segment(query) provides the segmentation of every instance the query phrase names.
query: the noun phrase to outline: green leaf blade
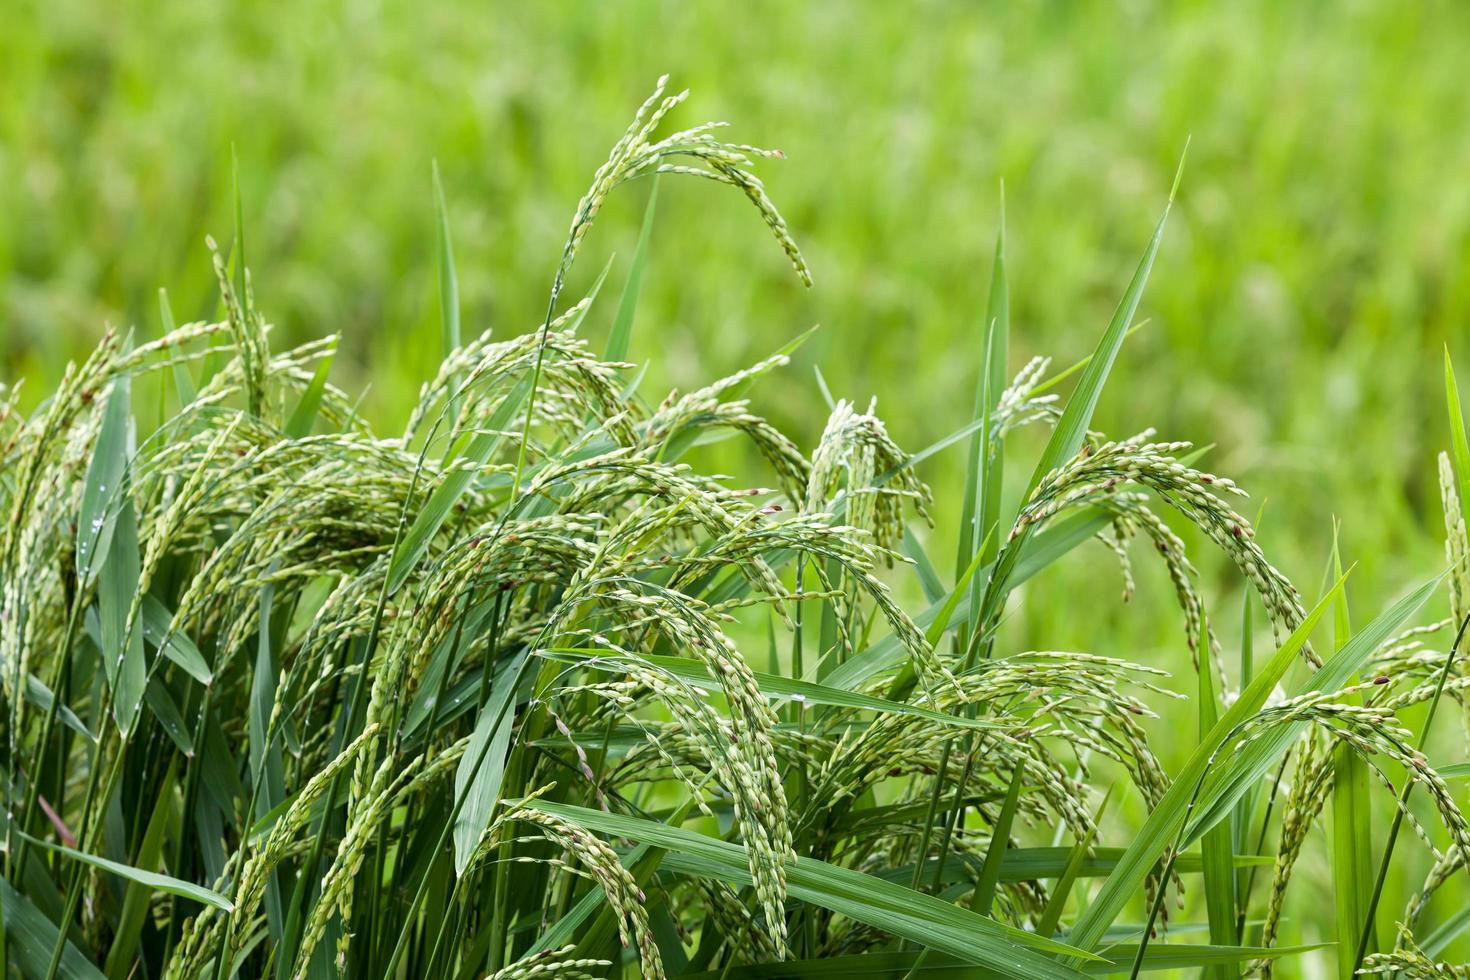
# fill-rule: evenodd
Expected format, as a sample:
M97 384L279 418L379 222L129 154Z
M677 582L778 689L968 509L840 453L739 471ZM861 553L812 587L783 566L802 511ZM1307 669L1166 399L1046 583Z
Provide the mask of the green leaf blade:
M605 361L624 361L627 357L649 249L656 210L659 187L659 175L655 174L652 183L637 243L605 351Z
M991 969L1001 976L1047 980L1074 979L1082 974L1050 957L1057 954L1092 959L1078 949L1001 924L930 896L862 873L806 857L787 865L788 892L796 899L811 902L879 929ZM638 840L668 850L663 867L742 884L749 883L748 862L744 847L653 821L537 799L530 805L593 830Z

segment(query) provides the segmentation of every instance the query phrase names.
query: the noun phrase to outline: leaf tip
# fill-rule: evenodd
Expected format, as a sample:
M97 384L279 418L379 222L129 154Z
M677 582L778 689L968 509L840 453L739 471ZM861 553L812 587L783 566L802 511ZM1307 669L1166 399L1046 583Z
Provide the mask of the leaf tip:
M1168 204L1172 206L1181 183L1190 143L1192 139L1192 135L1187 135L1183 149L1181 153L1174 178L1169 195Z

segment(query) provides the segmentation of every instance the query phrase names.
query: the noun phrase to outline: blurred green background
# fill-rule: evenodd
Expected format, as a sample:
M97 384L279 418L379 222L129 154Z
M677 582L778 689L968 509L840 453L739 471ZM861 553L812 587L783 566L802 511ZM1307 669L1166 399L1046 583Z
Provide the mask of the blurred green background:
M698 385L760 358L815 322L823 325L791 367L755 390L756 404L810 447L826 418L811 366L819 364L836 394L877 402L900 444L918 449L967 420L1003 179L1008 220L1014 371L1032 354L1054 354L1059 368L1088 353L1108 320L1163 205L1185 138L1192 136L1184 184L1140 313L1150 321L1124 348L1097 422L1118 435L1156 424L1163 436L1216 443L1209 465L1269 501L1261 543L1310 595L1317 589L1337 515L1360 618L1441 565L1434 452L1446 444L1440 351L1447 343L1469 371L1470 129L1465 73L1470 7L1451 3L796 4L130 3L6 0L0 41L0 379L27 378L29 404L111 323L157 333L156 288L167 286L180 319L215 315L216 297L203 236L231 237L231 146L238 155L256 293L283 343L344 332L334 379L350 390L369 385L366 411L392 431L439 356L430 162L440 161L451 213L467 336L487 327L507 336L537 325L570 214L595 168L661 72L694 92L674 124L731 119L733 138L786 151L760 170L808 258L817 286L804 290L746 202L703 181L665 181L632 353L652 365L645 393ZM1062 618L1028 605L1021 622L1053 646L1177 662L1179 627L1162 571L1146 569L1140 612ZM630 255L647 191L637 184L618 193L590 236L571 289L585 289L610 254ZM960 463L954 454L929 467L942 531L951 524ZM1116 592L1120 579L1095 557L1052 586ZM1230 594L1236 580L1197 547L1208 595ZM612 303L588 320L594 335L607 330ZM933 547L946 571L952 547Z
M349 388L370 382L369 413L395 420L438 357L430 165L439 159L449 196L468 334L488 326L509 335L536 323L571 210L607 149L661 71L694 91L675 123L731 119L735 138L787 151L761 170L809 258L817 287L805 292L739 197L700 182L666 182L633 355L654 362L648 390L697 384L762 356L814 322L823 328L758 403L794 432L813 439L824 418L809 364L819 363L838 395L877 399L901 443L916 448L962 424L967 414L1002 178L1006 186L1016 369L1035 352L1069 363L1087 352L1110 315L1163 203L1186 136L1193 136L1181 197L1141 312L1152 321L1126 349L1098 420L1113 432L1156 424L1164 435L1219 443L1212 463L1271 500L1266 544L1285 558L1322 555L1334 512L1344 518L1347 549L1375 594L1424 564L1437 521L1431 451L1444 442L1440 358L1470 304L1470 125L1463 71L1470 12L1461 4L840 4L836 5L257 3L250 5L9 0L0 50L0 373L31 378L31 399L109 323L157 331L156 288L167 285L181 319L216 312L204 235L230 240L230 150L238 152L257 293L283 342L345 332L336 378ZM638 184L616 196L591 237L574 287L588 283L611 252L629 256L646 189Z

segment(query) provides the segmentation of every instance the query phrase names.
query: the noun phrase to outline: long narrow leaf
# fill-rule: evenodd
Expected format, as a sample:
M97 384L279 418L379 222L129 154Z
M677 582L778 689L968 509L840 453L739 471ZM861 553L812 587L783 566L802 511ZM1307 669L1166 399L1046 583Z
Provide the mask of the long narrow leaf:
M285 426L285 433L289 438L298 439L309 435L319 412L327 380L335 353L335 338L331 347L320 359L308 384Z
M1228 945L1236 941L1235 932L1236 903L1233 854L1232 827L1222 822L1203 836L1201 844L1203 859L1203 881L1211 942L1220 945ZM1218 707L1213 686L1213 670L1208 649L1200 649L1198 656L1198 720L1200 741L1206 740L1218 722ZM1218 964L1208 974L1216 980L1239 976L1239 971L1230 964ZM1201 630L1207 637L1208 629Z
M1001 976L1033 978L1077 978L1079 972L1043 954L1092 957L1078 949L1001 924L935 898L853 870L805 857L787 866L788 891L795 899L811 902L884 931L989 968ZM653 821L537 799L530 806L594 830L657 845L669 851L663 866L747 886L751 881L744 847Z
M480 706L477 724L455 774L455 797L464 799L453 828L454 860L456 875L463 875L470 859L489 823L499 797L515 714L511 707L517 689L513 680L520 673L513 667L503 673L486 703Z
M395 551L389 567L388 588L390 596L398 591L427 553L433 539L451 512L454 505L473 482L477 468L487 462L502 440L502 432L520 408L530 389L530 378L526 375L505 396L481 432L474 435L462 453L457 454L455 466L428 497L410 528L406 531Z
M144 638L156 647L167 658L179 665L184 671L204 685L212 684L213 677L212 670L194 642L182 630L172 630L173 614L152 594L144 594L140 614Z
M1467 438L1463 412L1455 375L1449 351L1447 346L1444 353L1444 364L1447 410L1449 418L1455 472L1457 477L1459 497L1462 509L1470 508L1470 442Z
M986 916L991 914L996 889L1008 860L1015 856L1009 849L1009 838L1018 806L1023 774L1023 768L1018 765L1014 770L1004 803L994 824L980 876L977 880L970 908Z
M605 359L611 361L623 361L627 358L649 246L656 208L660 177L655 173L652 183L638 240L605 351Z
M438 277L441 336L441 356L446 358L461 346L460 301L448 215L438 163L434 161L432 170L436 209ZM458 379L452 376L448 381L447 417L451 427L458 417L459 409Z
M1253 739L1229 760L1229 764L1210 773L1201 796L1201 804L1186 833L1184 843L1190 843L1222 817L1249 788L1259 783L1280 755L1302 733L1306 721L1275 726ZM1308 676L1287 694L1292 697L1314 692L1336 691L1347 685L1372 653L1420 609L1444 580L1440 575L1411 592L1382 613L1359 632L1318 670Z
M85 476L78 515L76 541L76 562L78 578L89 583L100 569L110 547L118 515L121 490L128 456L131 392L130 379L122 374L110 384L95 445Z
M226 897L210 889L166 875L133 867L95 855L84 853L79 850L22 834L33 843L41 847L156 890L196 900L225 912L233 911L233 905Z
M1184 160L1182 156L1168 201L1130 283L1094 353L1083 369L1081 376L1028 483L1027 496L1046 474L1076 454L1081 447L1105 383L1136 312L1158 251L1183 170Z
M58 928L26 897L16 890L9 882L0 877L0 908L3 912L4 930L11 956L26 977L45 977L58 936ZM104 974L93 965L89 957L80 951L69 938L64 947L57 976L66 980L105 980Z
M1111 797L1111 787L1100 805L1092 826L1087 831L1075 844L1037 924L1037 932L1042 935L1050 936L1055 934L1072 889L1079 875L1080 869L1092 846Z
M682 975L682 980L804 980L808 978L836 978L859 977L887 978L913 975L924 980L982 980L984 975L960 958L939 954L930 956L920 964L921 953L910 951L879 951L861 954L738 966L716 971ZM1142 969L1149 972L1186 970L1218 964L1237 964L1255 960L1285 958L1324 948L1324 944L1264 947L1221 946L1185 944L1156 944L1146 952ZM1134 947L1116 946L1107 951L1105 961L1085 964L1083 973L1103 976L1126 970L1135 956Z
M772 700L783 699L809 704L833 706L892 714L903 714L951 725L980 729L993 729L999 726L994 722L949 714L906 703L897 702L833 687L825 683L800 680L763 672L752 672L762 693ZM724 690L699 662L681 658L647 655L638 658L641 662L679 678L683 682L698 689L717 693ZM540 651L540 656L615 672L625 671L621 657L575 649L552 648Z
M105 671L113 688L113 716L121 733L127 735L131 730L146 688L147 668L143 631L129 616L138 589L141 570L141 559L134 507L130 493L123 487L112 541L98 579L98 612L102 642L101 651Z
M1031 537L1022 549L1021 558L1011 576L1012 587L1021 584L1096 534L1110 523L1112 518L1098 508L1085 508L1078 513ZM889 635L849 658L823 679L827 685L853 690L872 678L903 663L907 654L897 637ZM967 589L960 588L961 597L950 611L949 630L968 618L970 597ZM914 619L920 628L930 627L943 611L947 602L931 605ZM912 669L906 669L907 683L895 683L889 690L890 695L912 688ZM982 566L973 574L983 578L990 566Z
M1373 873L1373 842L1371 828L1371 805L1367 762L1353 745L1340 744L1333 751L1332 823L1332 877L1336 931L1341 952L1353 949L1364 926L1371 897ZM1346 588L1336 598L1334 620L1334 645L1339 652L1351 638L1351 626ZM1352 956L1341 954L1338 958L1339 980L1350 980L1354 972ZM1332 557L1335 575L1342 575L1337 525L1335 521ZM1356 696L1349 703L1361 704L1361 696Z
M1341 586L1340 581L1285 641L1267 665L1241 693L1199 745L1151 813L1102 888L1068 935L1072 944L1093 949L1132 896L1136 894L1176 836L1185 819L1197 783L1203 778L1213 755L1234 728L1259 710L1329 607L1329 602Z

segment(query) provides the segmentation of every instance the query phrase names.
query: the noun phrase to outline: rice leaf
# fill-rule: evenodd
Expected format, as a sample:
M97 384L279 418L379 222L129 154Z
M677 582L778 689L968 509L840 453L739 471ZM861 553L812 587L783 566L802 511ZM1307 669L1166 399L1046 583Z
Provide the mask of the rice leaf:
M926 640L931 646L936 645L947 631L954 613L966 591L966 586L971 585L975 580L976 573L985 555L988 544L993 538L993 530L986 533L983 540L976 549L968 567L964 569L955 586L939 609L937 615L925 630ZM973 604L973 587L970 593Z
M131 732L139 705L145 693L148 669L142 628L130 621L130 612L139 584L141 560L134 507L131 495L125 486L120 489L116 521L110 546L98 579L97 603L103 665L112 689L112 714L120 732L125 736Z
M1236 726L1259 710L1304 645L1343 583L1339 583L1317 604L1207 734L1148 817L1095 898L1068 934L1073 945L1093 949L1131 897L1136 894L1170 846L1184 823L1198 783L1204 777L1216 752Z
M234 291L245 320L249 321L251 312L246 253L246 245L239 162L235 148L232 143L231 150L232 184L234 227L234 241L230 256L234 281Z
M10 882L0 876L0 909L3 913L3 925L11 959L27 977L46 977L50 965L51 952L57 943L59 932L55 924L36 908L28 898L16 890ZM83 952L68 938L64 946L57 975L64 980L105 980L105 975L93 965L89 956Z
M1081 447L1103 388L1135 314L1157 253L1183 170L1184 158L1182 154L1166 206L1134 275L1108 327L1087 364L1030 478L1025 495L1029 496L1047 474L1075 455Z
M180 358L174 358L172 365L172 376L181 410L190 406L198 395L187 364ZM160 317L164 335L171 334L176 328L175 321L166 289L160 287L159 292Z
M26 698L43 711L50 711L55 699L53 692L35 674L28 674L26 685ZM89 741L96 742L96 737L75 712L67 704L56 705L57 717L69 728Z
M463 875L499 800L506 759L515 713L512 707L517 685L511 680L518 675L518 670L512 669L503 673L487 701L481 705L473 734L456 770L454 784L455 798L463 800L453 827L454 868L457 876ZM521 652L514 663L519 664L528 654Z
M638 240L605 350L605 359L609 361L623 361L627 358L649 245L655 216L660 176L655 174L651 185Z
M1293 722L1272 727L1252 740L1231 757L1228 764L1211 771L1201 793L1201 803L1185 834L1184 843L1191 842L1216 821L1252 786L1258 784L1273 763L1302 730L1306 722ZM1352 677L1372 653L1420 609L1443 581L1443 573L1409 593L1355 634L1350 641L1318 670L1306 677L1287 694L1292 697L1312 692L1336 691L1350 683ZM1336 588L1328 595L1335 596Z
M1372 864L1371 803L1367 762L1353 746L1342 744L1333 749L1332 830L1332 855L1334 906L1339 947L1344 952L1353 947L1364 926L1371 897L1373 870ZM1334 645L1339 652L1352 636L1346 589L1342 589L1334 604ZM1341 578L1342 571L1337 524L1334 520L1332 559L1335 574ZM1356 968L1350 956L1338 957L1338 975L1341 980L1350 980ZM1352 696L1348 703L1362 704L1361 696Z
M1055 935L1072 889L1078 877L1081 866L1092 847L1111 797L1111 786L1100 805L1092 826L1074 845L1061 875L1053 889L1036 928L1038 934L1046 936Z
M1033 390L1033 394L1042 394L1056 387L1069 378L1086 368L1093 358L1093 354L1088 354L1061 371L1042 381L1038 382ZM1133 324L1125 333L1124 341L1149 324L1150 320L1144 319Z
M116 937L108 953L104 968L110 980L125 980L133 964L134 956L142 937L144 920L149 910L153 887L135 880L126 887L122 910L119 915ZM154 808L139 846L136 862L143 867L157 867L160 860L171 815L170 807L160 806ZM173 793L177 778L177 761L172 761L161 785L162 798L166 799Z
M877 951L860 954L737 966L722 970L681 975L683 980L801 980L805 978L896 977L911 975L928 980L977 980L976 969L960 958L941 954L930 955L923 964L918 962L922 954L911 951ZM1260 959L1281 959L1324 948L1329 944L1264 947L1255 947L1172 944L1151 946L1145 955L1142 969L1147 972L1186 970L1218 964L1237 964ZM1104 976L1128 969L1135 955L1134 949L1125 945L1108 948L1105 961L1085 964L1082 971L1087 974Z
M191 899L213 907L227 913L233 911L234 906L226 897L208 888L162 874L133 867L95 855L85 853L69 847L22 834L33 844L152 889Z
M473 434L463 436L444 455L445 464L454 463L447 474L426 500L410 528L406 531L394 551L389 570L388 595L395 595L426 555L433 539L459 499L474 481L479 468L488 462L503 441L505 430L528 397L533 387L534 377L528 373L522 377L504 397L483 427ZM607 275L605 268L586 298L584 309L569 327L574 331L596 298Z
M769 673L751 672L761 691L770 700L784 699L806 704L831 706L883 713L909 715L945 724L977 729L994 729L999 726L995 722L949 714L901 702L896 702L831 686L825 683L795 679ZM719 681L710 675L701 663L688 659L651 655L637 658L642 662L679 679L683 683L702 690L718 693L723 690ZM562 648L549 648L538 652L539 656L617 673L626 671L626 659L608 653Z
M148 680L144 697L150 710L172 742L187 757L193 757L194 748L191 734L174 699L161 679L156 675Z
M109 386L95 445L87 468L78 515L76 539L76 562L78 578L85 583L90 583L101 567L108 553L121 506L122 486L128 458L131 418L131 384L128 376L120 375Z
M1226 947L1237 941L1235 934L1236 903L1235 892L1235 870L1231 826L1223 823L1212 828L1202 836L1203 880L1211 943ZM1198 715L1199 739L1204 742L1218 722L1218 706L1213 685L1213 668L1207 650L1201 650L1198 657L1197 675L1198 685ZM1211 968L1209 975L1217 980L1239 977L1239 970L1231 964L1218 964Z
M1420 946L1427 957L1437 960L1442 956L1450 944L1470 929L1470 906L1465 906L1449 916L1420 942Z
M911 527L906 526L904 530L903 552L914 564L914 570L927 601L932 604L938 602L944 598L946 591L936 569L924 548L922 543L914 533Z
M1254 676L1253 608L1251 590L1245 588L1242 592L1241 611L1241 637L1239 685L1243 688L1249 686ZM1253 818L1256 801L1261 793L1257 791L1243 794L1232 815L1232 849L1236 855L1248 853L1256 848L1251 839ZM1253 875L1248 871L1237 871L1234 889L1241 907L1237 914L1237 923L1244 919L1244 904L1248 899ZM1233 941L1242 941L1244 937L1237 934L1232 937Z
M153 594L145 594L142 599L140 617L144 638L159 649L160 653L178 665L188 674L206 686L212 683L213 673L202 654L190 638L180 630L172 630L173 615Z
M1003 453L990 454L993 435L990 429L995 400L1004 388L1008 346L1008 297L1005 273L1004 246L1004 197L1002 189L999 219L987 309L981 335L981 359L971 418L978 426L972 435L966 458L965 482L961 502L956 575L970 563L975 544L991 527L994 515L988 515L992 496L998 506Z
M1021 557L1011 574L1011 588L1017 587L1093 536L1110 523L1111 518L1099 508L1086 508L1031 537L1021 549ZM830 686L855 689L871 678L902 664L904 669L888 690L890 699L899 699L913 688L916 679L911 666L905 663L907 654L897 637L890 634L850 657L823 680ZM927 629L939 618L949 598L960 595L950 612L946 630L954 629L969 616L970 596L966 588L957 588L945 602L933 604L913 619L917 626ZM982 578L989 574L991 566L982 566L973 575Z
M455 460L455 465L428 497L394 552L388 575L388 595L395 595L427 553L433 539L451 512L454 505L474 480L477 468L487 462L501 442L501 432L514 416L530 390L530 378L526 375L509 391L486 424L486 430L476 434Z
M440 321L440 347L443 357L447 358L461 346L461 329L459 291L446 203L438 163L436 159L432 166L433 187L435 196L437 235L437 255ZM447 423L452 427L459 417L458 379L451 376L448 380L448 389L446 415Z
M1449 418L1452 448L1462 510L1470 507L1470 443L1467 438L1463 412L1455 374L1447 345L1444 354L1444 364L1447 410Z
M331 346L318 362L311 379L287 421L284 431L288 438L297 439L302 438L310 434L320 408L327 380L335 353L336 343L335 338Z
M848 869L807 857L787 865L788 889L793 898L816 904L860 922L988 968L1000 976L1032 978L1075 978L1079 973L1044 954L1094 957L1077 949L999 923L924 894ZM743 885L750 883L748 861L743 847L657 822L537 799L531 806L597 831L638 840L669 850L663 866Z
M284 764L279 734L274 732L277 717L277 688L280 670L273 640L273 621L276 585L269 581L259 589L257 646L249 705L248 727L250 770L254 787L254 817L260 818L286 797ZM272 939L279 943L284 935L286 915L282 902L281 876L278 872L271 875L266 885L265 904L268 925ZM273 571L278 567L274 561L269 568Z
M971 905L972 910L987 916L991 915L996 888L1008 864L1014 864L1017 853L1009 848L1009 839L1019 801L1023 772L1019 766L1013 772L1007 794L992 829L991 838L979 878L977 879Z

